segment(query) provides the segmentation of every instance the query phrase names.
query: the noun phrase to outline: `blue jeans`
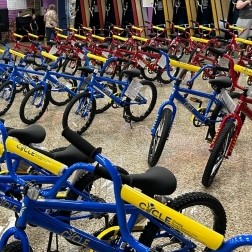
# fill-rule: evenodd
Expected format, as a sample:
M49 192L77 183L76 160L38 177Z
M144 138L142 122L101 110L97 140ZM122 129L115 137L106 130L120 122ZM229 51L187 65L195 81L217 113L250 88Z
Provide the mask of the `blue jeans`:
M46 37L47 41L53 40L56 35L55 32L54 28L52 28L46 27Z

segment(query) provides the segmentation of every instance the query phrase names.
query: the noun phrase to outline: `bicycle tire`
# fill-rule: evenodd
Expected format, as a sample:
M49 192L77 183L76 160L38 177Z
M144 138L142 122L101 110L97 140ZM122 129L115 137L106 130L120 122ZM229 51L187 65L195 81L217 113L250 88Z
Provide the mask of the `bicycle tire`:
M155 81L158 77L158 73L155 69L155 71L150 70L148 66L144 67L145 68L141 67L140 69L141 73L144 79L150 81ZM151 62L151 60L155 61L155 59L150 59ZM154 75L151 77L150 75ZM150 74L149 76L148 74L149 74Z
M216 105L213 110L211 114L210 119L211 121L215 121L217 122L218 117L223 118L227 113L227 111L223 111L226 109L223 110L223 106L221 105ZM209 126L209 134L211 138L212 139L213 139L216 133L216 129L217 125L218 124L214 123ZM241 93L236 92L233 92L229 94L232 99L239 99L241 95ZM246 118L246 115L242 112L241 111L240 116L242 123L243 124Z
M151 167L156 165L161 155L164 148L165 144L168 139L169 135L172 125L171 123L172 113L171 109L167 108L165 108L158 119L157 128L155 133L152 137L152 138L149 149L148 156L148 163Z
M166 69L166 65L164 69L159 69L158 78L162 84L168 84L172 82L172 78L171 80L168 75ZM170 66L170 72L171 76L176 77L178 75L180 68L178 67Z
M138 101L142 97L147 100L147 103L145 104L136 103L129 98L127 96L126 102L130 103L129 104L129 105L125 107L125 111L132 121L137 122L144 120L152 111L154 109L157 99L157 91L156 87L152 82L144 80L140 81L140 82L143 86L138 94L138 95L135 100Z
M23 252L22 245L21 241L14 241L10 243L5 246L3 250L0 251L2 252ZM33 250L30 245L29 248L30 252L33 252Z
M20 118L24 123L28 124L32 124L34 123L42 117L48 106L49 102L49 93L47 90L45 94L45 92L44 87L39 85L37 86L36 86L28 92L24 98L21 103L19 112ZM29 117L32 108L35 108L35 112L32 113L32 117ZM40 101L37 105L35 102L36 102L37 97L42 102L40 105ZM25 113L26 109L28 109L28 114ZM32 100L30 104L29 99L32 98ZM39 107L42 110L38 110Z
M108 202L108 201L115 202L110 198L105 198L114 195L113 186L113 181L105 179L99 176L92 173L85 173L77 179L73 185L76 190L83 193L87 193L91 195L90 199L95 201ZM101 232L109 227L113 226L118 225L117 217L116 214L110 214L108 223L103 223L103 221L100 221L102 214L90 213L93 217L88 218L92 221L92 225L86 226L86 230L96 236L98 236ZM78 194L73 190L69 190L67 195L66 200L72 200L76 201L78 200L82 200ZM61 211L60 214L62 216L69 217L72 215L77 216L80 212L70 211ZM129 174L126 170L120 167L116 167L119 173L124 174ZM82 225L78 219L75 225ZM77 245L77 244L69 240L67 240L71 243ZM87 230L89 228L95 228L92 230ZM73 220L70 225L74 225ZM96 220L96 222L93 221Z
M71 99L69 103L67 105L63 114L62 122L63 128L68 127L74 131L78 134L82 134L83 133L88 129L92 122L95 116L96 110L96 99L90 99L90 94L88 93L80 93ZM81 118L80 126L76 124L76 119L78 119ZM75 118L71 118L74 114ZM77 108L75 108L75 105L77 105ZM85 106L82 108L83 104ZM74 109L74 111L71 110ZM85 114L82 113L85 112ZM88 110L85 109L87 108Z
M49 95L50 102L54 105L59 106L63 106L67 104L72 98L72 97L69 93L65 91L61 92L61 88L60 87L57 91L57 88L54 92L53 87L50 92L50 97ZM69 79L65 77L60 77L60 76L56 78L60 81L60 83L69 87L72 91L76 89L77 85L77 81L73 79L69 78ZM70 76L73 75L64 71L64 74L69 74Z
M166 52L170 55L173 55L177 57L179 60L183 57L184 53L184 46L183 48L182 43L178 43L180 44L175 45L177 46L173 45L169 46L168 48L168 52Z
M70 58L65 59L62 65L62 72L65 73L69 73L73 75L75 75L78 69L81 65L81 60L79 57L74 59L68 59Z
M10 108L13 103L13 102L15 98L16 91L16 87L15 83L14 86L12 81L7 81L0 85L0 116L4 115Z
M227 220L225 211L222 205L219 200L212 196L206 193L202 192L194 192L190 193L183 194L170 201L167 205L175 210L180 212L198 221L202 224L207 226L212 229L221 234L224 235L226 230ZM157 238L157 234L161 231L154 223L148 222L145 228L140 236L139 241L148 247L153 248L153 243L159 240L156 247L157 251L163 251L165 250L157 250L162 248L161 241ZM174 239L173 241L181 248L183 247L183 243L170 235L169 238L170 240ZM203 248L196 249L191 251L212 251L202 245ZM209 223L205 223L210 220L209 216L211 213L213 222ZM165 251L172 251L176 248L167 248ZM201 215L204 219L204 222L200 219ZM200 215L200 216L191 216L195 214ZM207 211L205 214L205 209ZM169 244L172 246L173 244ZM164 240L167 241L167 239Z
M232 121L227 121L226 123L221 130L212 150L206 165L204 171L202 178L202 183L205 187L209 187L212 183L225 157L227 149L228 149L230 142L235 131L235 123Z

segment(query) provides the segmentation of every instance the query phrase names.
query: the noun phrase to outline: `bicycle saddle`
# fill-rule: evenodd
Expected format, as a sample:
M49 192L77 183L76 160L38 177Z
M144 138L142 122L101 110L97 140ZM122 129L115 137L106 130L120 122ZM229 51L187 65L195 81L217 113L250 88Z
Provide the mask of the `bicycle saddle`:
M127 75L133 78L135 77L139 77L141 75L141 71L139 69L135 69L133 68L128 70L124 70L120 73L123 74Z
M135 187L142 190L142 192L148 195L156 195L154 194L163 195L169 195L173 193L176 189L177 185L177 181L176 178L172 172L166 168L159 166L155 166L148 169L145 173L139 174L130 174L128 175L124 174L120 174L122 181L123 184L126 184L132 187ZM95 174L102 177L106 179L110 179L111 181L111 177L105 167L97 166L94 171L94 175Z
M82 152L72 145L67 146L69 147L63 148L61 150L54 152L49 152L45 150L38 148L32 146L31 148L43 154L60 162L68 166L78 162L83 162L87 163L88 161L90 164L90 158L87 156Z
M46 136L46 132L44 128L42 126L38 125L32 125L24 129L13 129L13 128L8 130L8 136L14 137L18 139L22 144L27 145L31 144L32 143L39 143L43 142Z
M221 76L223 77L218 77L215 79L210 79L209 82L210 83L212 88L215 90L222 88L228 88L232 86L232 82L230 78L225 76Z
M228 50L220 48L216 49L218 48L209 47L208 50L213 53L217 55L222 57L227 51Z

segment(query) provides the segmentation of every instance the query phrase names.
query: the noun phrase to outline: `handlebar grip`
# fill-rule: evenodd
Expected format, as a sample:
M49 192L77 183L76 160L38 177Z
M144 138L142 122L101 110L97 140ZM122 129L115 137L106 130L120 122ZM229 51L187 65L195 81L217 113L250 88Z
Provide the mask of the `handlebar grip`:
M243 28L232 25L229 25L228 28L231 29L236 30L242 32L244 29Z
M114 26L113 28L117 30L123 31L124 29L120 27Z
M93 34L92 33L92 38L93 38L104 41L105 39L105 37L100 36Z
M101 153L101 147L97 148L96 148L90 143L68 127L66 127L62 132L62 136L63 136L72 144L78 149L92 159L94 159L95 154L100 153Z
M126 41L129 39L127 38L116 35L113 35L113 38L120 40L125 42Z
M4 50L2 49L0 49L0 54L3 54L4 52Z
M203 30L209 31L213 31L213 28L208 27L201 25L199 25L199 28Z
M42 56L50 59L54 61L55 61L59 58L51 54L44 51L42 51L41 54Z
M161 27L157 26L154 26L153 24L152 28L160 31L164 31L165 29Z
M24 58L25 56L25 55L21 53L11 49L8 51L12 54L21 58Z
M82 29L83 29L90 32L92 31L92 28L87 27L83 26Z

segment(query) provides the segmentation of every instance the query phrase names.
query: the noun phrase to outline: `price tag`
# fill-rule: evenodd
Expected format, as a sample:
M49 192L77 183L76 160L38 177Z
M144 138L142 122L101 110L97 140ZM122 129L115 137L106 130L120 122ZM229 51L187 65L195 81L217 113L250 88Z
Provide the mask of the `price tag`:
M102 55L107 58L108 58L109 54L109 52L103 51L102 50Z
M138 61L137 61L140 66L144 68L145 67L145 63L139 59Z
M230 113L233 112L234 112L236 105L234 101L230 96L226 90L224 89L223 89L219 97L219 99L223 102L227 109Z
M139 93L143 85L140 83L138 79L133 79L131 83L129 85L126 91L125 90L125 95L129 97L130 99L135 100Z
M50 50L49 53L51 54L55 54L58 50L56 46L54 45L53 45Z
M83 53L79 52L78 55L80 59L83 59L85 56Z
M162 55L160 59L158 60L157 64L162 68L164 68L166 65L166 59L165 55Z

